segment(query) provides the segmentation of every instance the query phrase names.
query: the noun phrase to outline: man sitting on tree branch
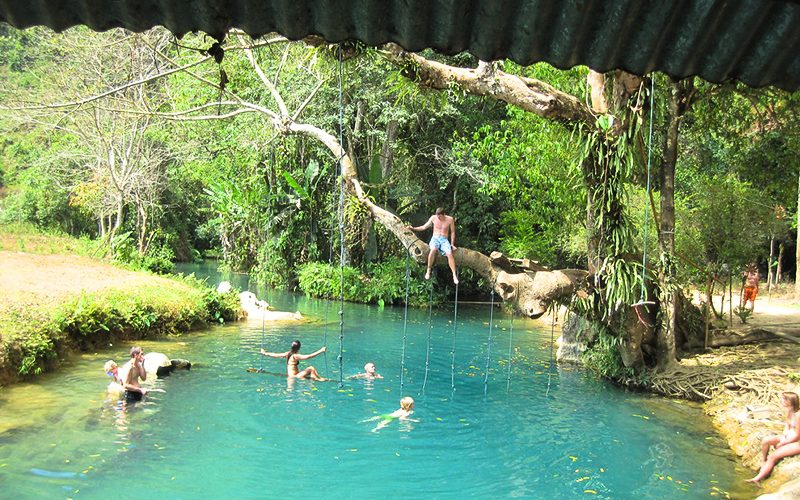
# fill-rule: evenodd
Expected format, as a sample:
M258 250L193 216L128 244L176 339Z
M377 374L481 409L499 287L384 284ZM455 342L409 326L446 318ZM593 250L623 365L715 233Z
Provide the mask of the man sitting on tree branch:
M446 215L444 208L439 207L424 225L418 227L406 226L413 231L423 231L432 226L433 226L433 236L429 243L430 251L428 257L425 279L430 279L431 269L435 260L437 250L443 255L447 257L449 266L452 272L453 280L455 284L459 283L456 272L456 266L452 251L456 251L455 240L455 226L453 217Z

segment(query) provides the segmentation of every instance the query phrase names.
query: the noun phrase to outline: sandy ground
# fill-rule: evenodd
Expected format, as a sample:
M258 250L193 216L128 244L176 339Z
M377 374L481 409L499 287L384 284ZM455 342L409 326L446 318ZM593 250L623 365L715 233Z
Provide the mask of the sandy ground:
M105 289L123 289L134 286L163 284L173 286L175 282L156 276L122 269L100 260L71 255L45 255L16 252L0 251L0 304L12 301L28 301L32 299L56 301L82 293L90 293Z

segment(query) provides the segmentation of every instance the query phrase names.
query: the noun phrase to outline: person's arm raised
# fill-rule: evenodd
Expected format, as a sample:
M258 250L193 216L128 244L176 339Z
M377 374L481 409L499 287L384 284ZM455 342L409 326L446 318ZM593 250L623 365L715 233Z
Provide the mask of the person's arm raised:
M287 351L283 353L278 353L268 352L264 349L262 348L260 352L261 354L262 355L274 358L283 358L288 356L289 355L289 351Z
M312 353L307 355L302 355L298 354L294 355L300 360L305 360L313 358L321 354L327 350L326 347L323 347L318 350Z
M433 217L435 216L431 216L425 224L421 226L416 227L409 225L407 225L408 228L413 231L421 231L425 230L429 228L433 225Z

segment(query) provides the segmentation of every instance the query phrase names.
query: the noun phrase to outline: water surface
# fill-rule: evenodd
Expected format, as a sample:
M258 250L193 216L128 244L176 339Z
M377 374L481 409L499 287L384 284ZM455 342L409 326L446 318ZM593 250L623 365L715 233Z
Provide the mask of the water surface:
M409 497L415 498L508 497L697 498L715 496L751 497L756 491L741 482L748 476L696 406L620 390L580 371L551 364L551 330L533 322L494 312L493 340L489 341L489 306L459 306L454 371L452 310L435 311L430 325L426 310L409 310L403 360L403 309L346 304L344 312L343 375L358 373L366 361L374 361L385 379L372 382L347 380L340 388L338 304L271 292L269 300L281 310L299 310L314 321L303 325L264 325L257 322L215 327L201 332L141 343L145 348L192 360L196 366L153 383L165 392L151 394L145 402L127 406L106 397L102 363L110 357L124 362L129 345L109 345L104 351L76 356L57 372L0 392L0 490L5 498L99 498L112 494L145 498L298 498ZM329 353L307 362L337 382L286 381L284 361L256 355L262 344L271 351L285 351L294 338L303 341L303 352L310 352L327 343ZM405 394L416 399L415 422L393 422L378 431L370 418L394 411ZM262 368L266 373L249 373L246 368ZM247 289L246 276L236 284Z

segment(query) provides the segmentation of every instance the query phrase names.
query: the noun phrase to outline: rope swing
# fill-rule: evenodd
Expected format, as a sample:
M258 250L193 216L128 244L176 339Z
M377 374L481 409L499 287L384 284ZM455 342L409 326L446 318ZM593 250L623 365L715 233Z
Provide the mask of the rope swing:
M492 285L491 292L491 302L489 328L488 332L487 347L487 352L486 367L484 381L484 396L486 396L488 391L488 385L489 371L491 356L492 331L493 327L493 313L495 293L494 288L496 283Z
M451 353L451 392L455 392L455 356L456 348L457 330L458 308L458 297L459 285L457 282L455 285L454 312L453 323L453 339Z
M407 337L408 305L409 300L410 278L410 256L409 249L406 247L406 287L405 291L404 314L402 339L401 356L400 379L400 393L404 394L405 356Z
M633 304L633 308L637 315L639 322L646 327L652 327L643 315L641 308L649 304L654 304L654 302L647 300L645 283L647 263L648 238L649 232L648 213L649 205L646 200L643 220L644 230L642 267L640 289L640 297L638 302ZM646 172L647 177L646 182L646 194L649 198L651 189L651 170L652 148L653 126L654 90L654 77L651 75L650 104L650 116L648 146L648 154Z
M553 351L554 343L554 328L556 323L557 317L557 309L554 304L552 312L551 332L550 353L550 360L548 368L548 380L545 398L549 397L549 392L551 383L552 373L552 369L554 365Z
M432 305L433 283L436 274L434 269L430 278L429 293L429 300L428 329L426 349L425 371L424 376L421 393L424 395L429 372L431 343L432 321Z
M338 82L339 104L339 146L341 150L339 158L340 172L340 190L338 210L338 219L340 242L340 298L339 321L339 352L338 356L339 370L339 388L343 388L343 352L344 330L344 264L345 260L344 205L345 197L344 188L345 176L343 158L344 158L343 137L343 102L342 79L342 47L340 43L338 53Z
M507 393L510 389L511 371L512 360L513 348L513 329L514 315L512 310L509 327L509 341L508 360L507 383Z

